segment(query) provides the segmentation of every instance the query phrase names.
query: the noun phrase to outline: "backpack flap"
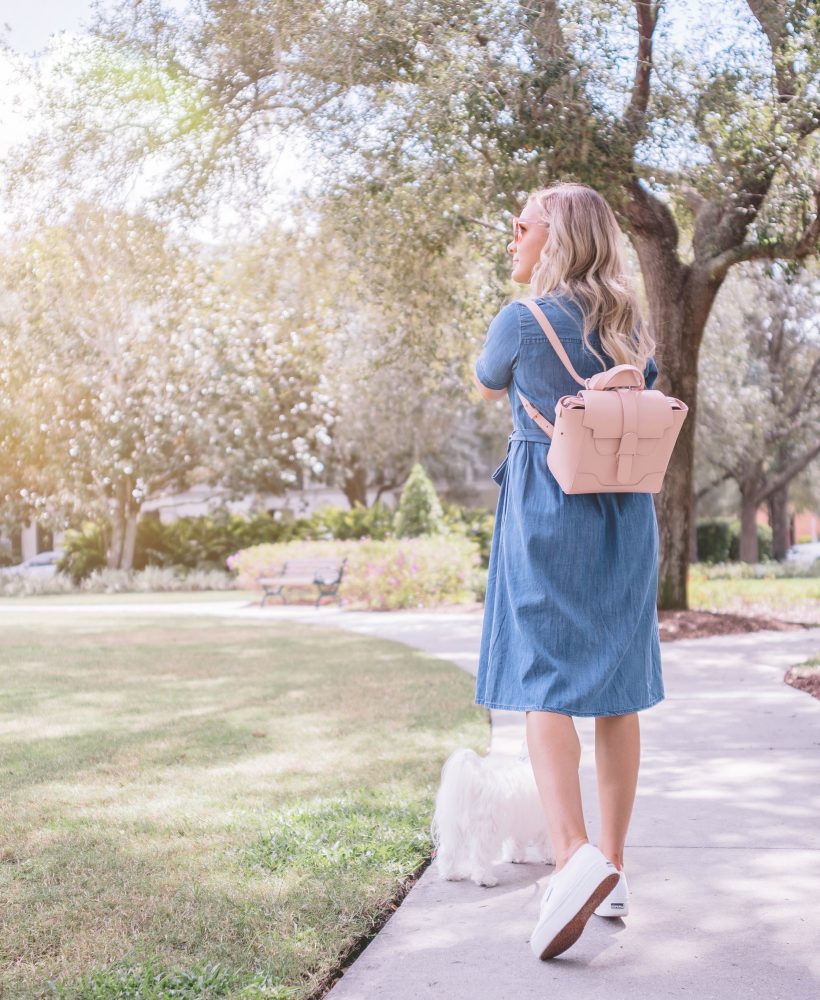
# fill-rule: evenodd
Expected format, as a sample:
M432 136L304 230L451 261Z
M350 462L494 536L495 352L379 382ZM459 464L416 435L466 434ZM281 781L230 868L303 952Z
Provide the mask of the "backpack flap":
M629 482L632 475L632 458L636 455L651 455L674 422L669 398L657 390L643 390L637 393L629 389L616 389L603 392L595 389L578 392L584 401L583 427L591 429L595 450L602 455L618 454L617 482Z

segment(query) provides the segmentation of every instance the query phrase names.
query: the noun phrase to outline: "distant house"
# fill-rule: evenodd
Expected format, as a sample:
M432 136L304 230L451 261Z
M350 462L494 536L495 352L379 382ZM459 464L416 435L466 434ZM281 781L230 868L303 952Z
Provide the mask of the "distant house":
M789 545L820 541L820 515L810 511L802 511L791 514ZM768 525L768 512L765 506L759 509L757 513L757 523Z
M226 493L224 489L201 484L181 493L157 497L143 503L142 515L155 516L165 525L185 516L203 516L223 506L234 513L249 512L254 506L261 507L275 515L299 517L309 516L324 505L347 507L349 502L340 490L322 485L307 483L304 489L290 491L284 495L256 494L251 492L240 500L229 501L225 499Z

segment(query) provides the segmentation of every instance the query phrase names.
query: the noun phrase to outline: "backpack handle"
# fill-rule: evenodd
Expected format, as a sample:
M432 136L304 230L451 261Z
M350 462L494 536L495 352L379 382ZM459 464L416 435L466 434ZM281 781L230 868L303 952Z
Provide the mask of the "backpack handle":
M587 380L587 389L604 390L614 388L624 388L645 389L645 378L643 372L636 366L628 364L620 364L603 372L597 373Z

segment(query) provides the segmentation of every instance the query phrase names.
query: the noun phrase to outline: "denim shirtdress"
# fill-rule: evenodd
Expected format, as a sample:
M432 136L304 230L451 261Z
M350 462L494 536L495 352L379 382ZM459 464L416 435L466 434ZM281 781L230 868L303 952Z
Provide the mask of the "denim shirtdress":
M534 316L518 301L500 310L490 325L474 370L480 382L492 389L508 388L513 420L505 457L491 477L500 487L490 553L480 651L474 703L498 709L551 711L572 716L611 716L647 709L664 699L657 612L659 534L652 493L565 494L546 464L551 440L524 411L516 387L554 424L556 401L564 394L576 394L581 388L564 367ZM604 369L583 343L581 309L570 297L554 294L536 300L555 330L579 376L586 378ZM588 337L610 369L616 363L603 349L596 329ZM647 389L652 386L659 371L652 357L644 370Z

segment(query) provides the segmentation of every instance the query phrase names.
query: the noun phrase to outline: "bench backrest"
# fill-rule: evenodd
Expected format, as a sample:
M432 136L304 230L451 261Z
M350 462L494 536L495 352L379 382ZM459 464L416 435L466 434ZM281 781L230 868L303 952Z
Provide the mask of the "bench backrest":
M343 560L322 558L320 559L299 558L295 559L288 559L286 563L288 570L307 570L319 568L325 568L337 570L342 564Z

